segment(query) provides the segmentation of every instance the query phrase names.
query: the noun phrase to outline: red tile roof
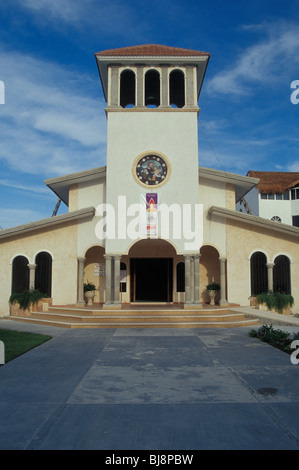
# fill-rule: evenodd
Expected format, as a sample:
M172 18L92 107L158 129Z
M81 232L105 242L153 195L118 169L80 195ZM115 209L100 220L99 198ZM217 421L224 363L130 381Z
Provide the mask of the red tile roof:
M259 192L264 194L277 193L282 193L298 184L299 184L299 172L277 172L255 171L248 171L247 176L260 179L258 186Z
M144 45L140 45L106 50L99 52L94 55L106 57L109 56L113 57L126 56L130 57L135 56L158 56L162 57L164 56L187 57L210 56L210 53L187 49L153 44L148 44Z

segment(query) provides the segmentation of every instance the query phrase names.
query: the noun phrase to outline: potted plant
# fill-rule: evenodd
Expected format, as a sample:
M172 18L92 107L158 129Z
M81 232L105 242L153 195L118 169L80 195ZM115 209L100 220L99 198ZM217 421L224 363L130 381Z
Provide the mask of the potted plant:
M217 293L220 289L220 285L214 281L206 286L206 288L210 297L210 305L215 305L215 297Z
M257 301L259 305L259 310L268 310L277 313L287 315L291 314L291 308L294 303L294 299L292 295L277 291L277 292L268 291L267 293L262 293L257 296Z
M30 290L26 290L22 292L18 293L11 294L10 299L9 297L9 302L11 306L11 313L16 313L22 315L29 315L32 311L33 306L37 304L41 299L45 298L45 294L41 293L38 289L31 289Z
M87 281L88 282L84 283L84 290L85 296L87 299L87 305L93 305L93 301L95 294L96 287L95 287L94 283Z

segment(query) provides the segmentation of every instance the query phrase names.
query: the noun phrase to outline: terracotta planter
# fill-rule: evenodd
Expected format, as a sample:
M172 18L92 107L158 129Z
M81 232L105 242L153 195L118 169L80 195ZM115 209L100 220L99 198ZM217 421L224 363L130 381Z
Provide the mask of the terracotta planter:
M271 311L273 313L281 314L286 315L290 315L291 313L291 309L289 305L283 309L281 313L274 309L269 310L269 309L266 304L259 304L258 308L262 311Z
M13 315L20 316L30 316L31 312L32 312L32 308L31 306L28 308L24 310L25 309L21 308L18 302L16 302L10 305L10 313L13 317Z

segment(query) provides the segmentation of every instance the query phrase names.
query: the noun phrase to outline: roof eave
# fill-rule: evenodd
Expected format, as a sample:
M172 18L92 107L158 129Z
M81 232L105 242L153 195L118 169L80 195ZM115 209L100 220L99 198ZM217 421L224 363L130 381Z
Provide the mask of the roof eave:
M106 177L106 166L96 168L62 176L45 180L44 182L54 193L58 197L68 206L69 200L69 190L70 186L74 184L85 183L97 179Z
M209 210L209 215L213 215L218 216L232 220L249 224L260 228L264 228L273 231L282 233L286 235L291 235L299 238L299 228L289 225L273 221L260 217L224 208L223 207L211 206Z
M215 181L233 184L236 189L236 202L237 202L259 183L259 179L247 176L240 175L219 170L203 167L199 167L199 177L201 177Z
M69 222L75 222L82 219L86 218L93 217L95 213L95 207L88 207L80 210L69 212L65 214L59 215L52 217L43 219L29 223L10 228L0 231L0 241L17 236L21 236L41 229L47 229L54 226Z

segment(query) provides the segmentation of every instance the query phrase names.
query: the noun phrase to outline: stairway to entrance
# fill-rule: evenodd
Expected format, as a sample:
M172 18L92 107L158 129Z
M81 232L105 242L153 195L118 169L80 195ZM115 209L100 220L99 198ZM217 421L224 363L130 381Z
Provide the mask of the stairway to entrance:
M14 321L18 321L70 328L147 328L145 327L157 328L161 327L168 328L172 327L183 328L197 328L238 327L255 325L259 323L258 319L247 319L244 314L232 312L229 308L212 307L199 309L185 309L173 306L169 307L163 305L154 307L145 305L143 306L128 306L124 308L112 310L113 309L80 308L64 306L50 307L47 312L33 311L30 315L24 316L12 315L6 318Z

